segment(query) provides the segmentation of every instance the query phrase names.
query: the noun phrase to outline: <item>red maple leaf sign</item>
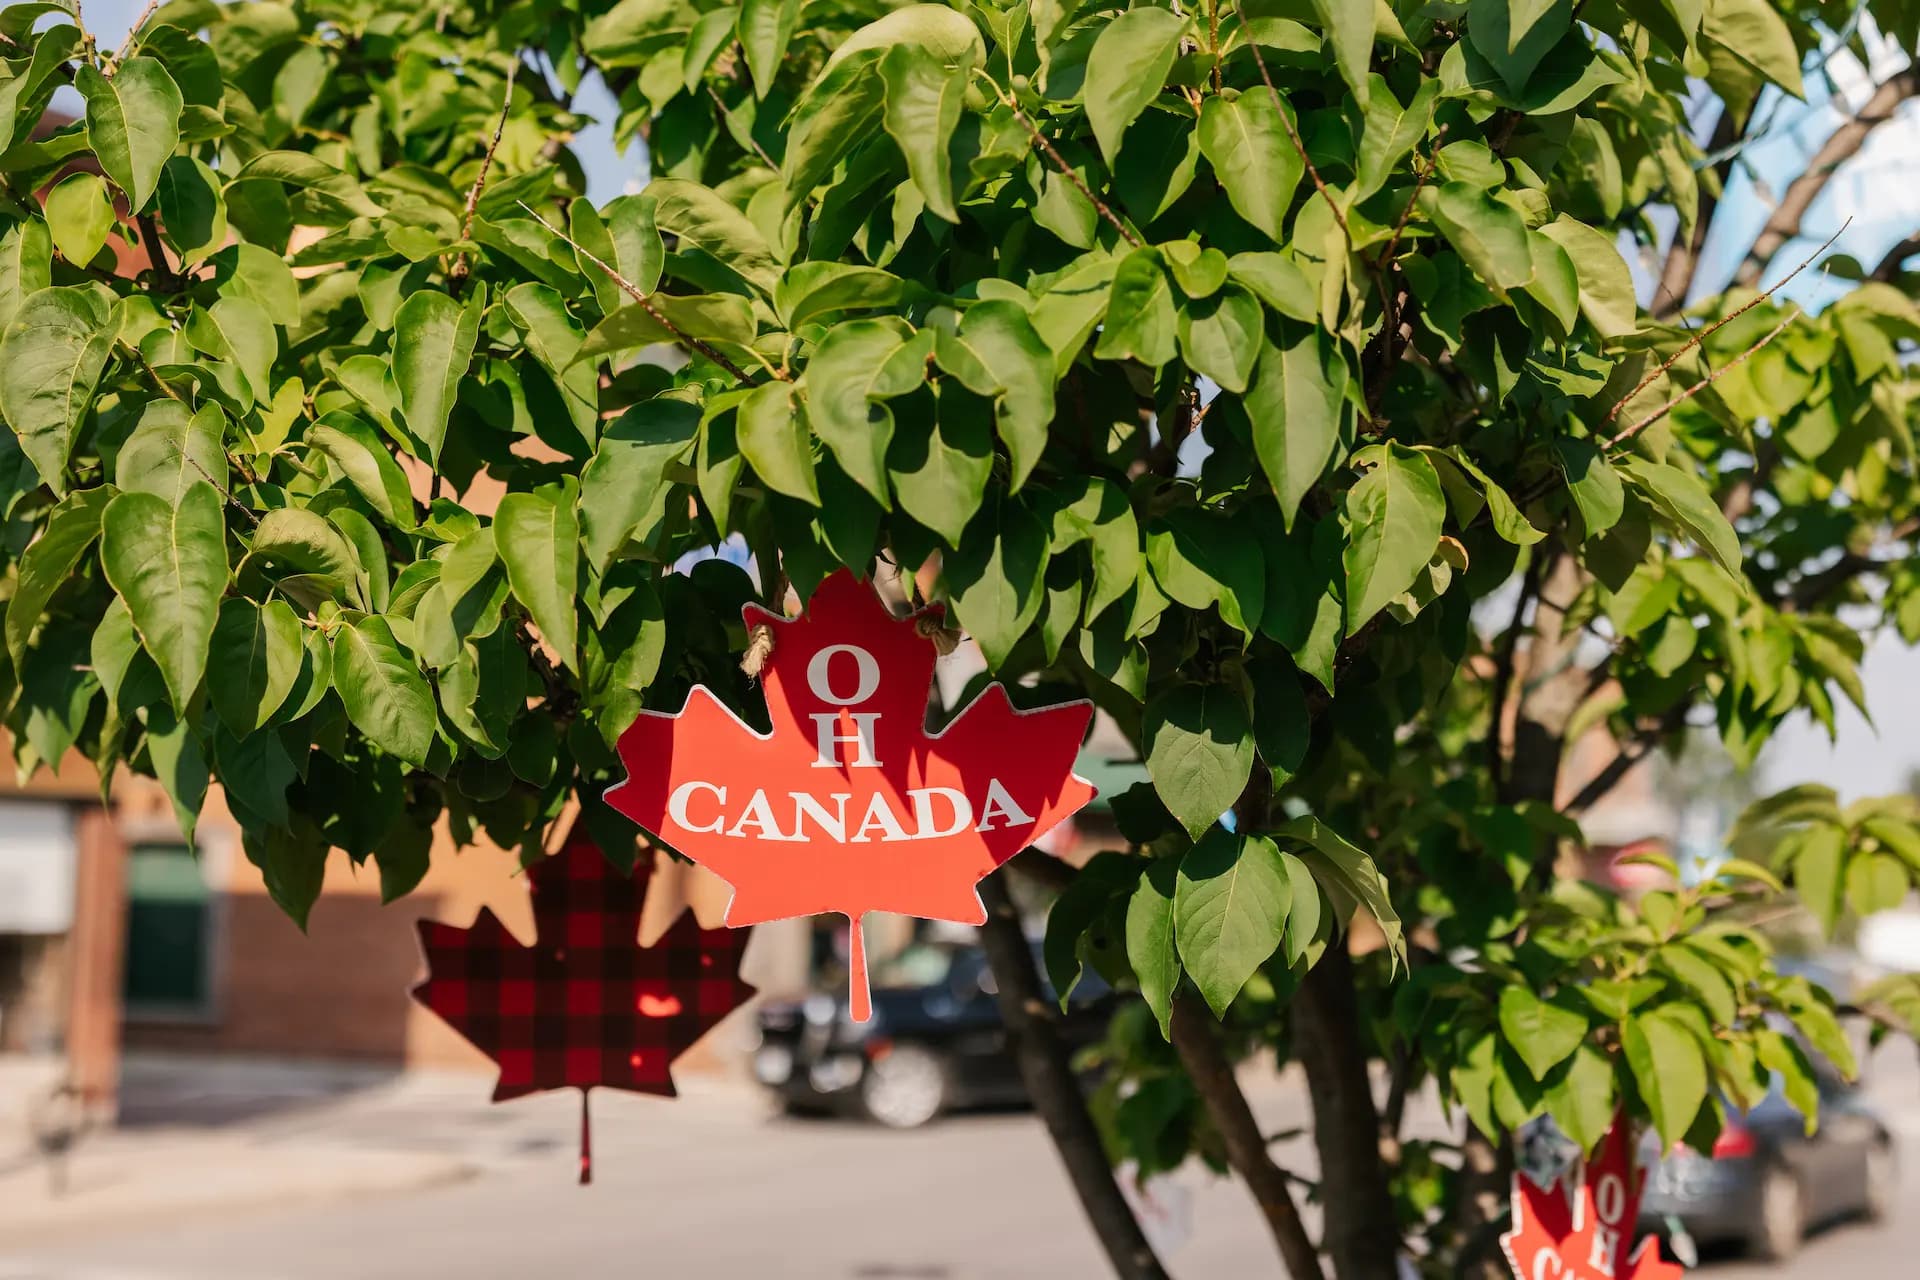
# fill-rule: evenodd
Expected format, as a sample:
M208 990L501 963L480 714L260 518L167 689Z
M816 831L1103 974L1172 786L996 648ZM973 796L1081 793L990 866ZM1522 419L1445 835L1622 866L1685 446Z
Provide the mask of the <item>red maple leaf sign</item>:
M978 925L986 918L975 883L1088 802L1095 792L1072 768L1093 709L1086 701L1019 712L1000 685L991 685L937 735L926 728L936 649L911 618L895 619L870 587L841 571L819 585L801 619L785 619L750 604L744 612L748 625L770 624L775 640L762 676L771 730L760 735L703 687L695 687L679 713L643 712L618 743L629 778L607 792L606 801L657 838L714 871L735 889L725 918L732 927L821 912L845 914L851 923L852 1015L864 1021L869 1009L860 917L876 910Z
M1594 1156L1547 1188L1522 1173L1513 1175L1512 1226L1500 1242L1519 1280L1680 1280L1684 1269L1661 1258L1656 1237L1648 1237L1633 1249L1644 1175L1636 1166L1630 1123L1617 1116Z
M582 1181L588 1176L584 1093L598 1086L673 1097L670 1064L755 991L737 976L748 934L725 929L701 929L690 913L683 914L653 946L638 945L639 922L652 862L643 859L633 876L621 874L589 839L577 834L560 853L542 860L527 872L538 939L524 945L485 907L469 929L421 920L419 927L429 975L411 994L499 1064L494 1102L571 1086L583 1090Z

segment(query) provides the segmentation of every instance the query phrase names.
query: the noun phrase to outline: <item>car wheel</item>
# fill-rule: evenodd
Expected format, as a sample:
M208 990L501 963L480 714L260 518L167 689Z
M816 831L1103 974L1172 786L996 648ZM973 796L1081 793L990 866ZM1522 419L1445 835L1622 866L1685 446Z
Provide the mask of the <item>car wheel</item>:
M1767 1261L1780 1262L1792 1257L1800 1248L1804 1236L1806 1220L1803 1191L1797 1178L1787 1168L1775 1166L1766 1171L1758 1198L1759 1220L1750 1244L1753 1253Z
M1899 1176L1897 1159L1889 1142L1878 1142L1869 1149L1866 1158L1866 1192L1864 1208L1866 1217L1872 1221L1884 1221L1892 1215L1898 1188Z
M945 1064L933 1052L917 1046L899 1045L869 1063L862 1081L862 1100L869 1118L889 1128L910 1129L925 1125L937 1117L945 1105L947 1084Z

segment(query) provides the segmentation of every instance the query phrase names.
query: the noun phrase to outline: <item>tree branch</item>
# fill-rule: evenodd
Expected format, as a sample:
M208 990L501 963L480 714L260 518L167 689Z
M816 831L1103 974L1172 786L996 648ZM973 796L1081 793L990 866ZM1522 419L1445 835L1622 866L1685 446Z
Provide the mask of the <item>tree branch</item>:
M1904 262L1920 253L1920 233L1916 233L1893 246L1882 258L1867 278L1877 282L1890 283L1900 275Z
M1029 1096L1048 1129L1089 1222L1116 1275L1125 1280L1167 1280L1165 1272L1122 1194L1054 1023L1056 1009L1045 999L1019 916L1001 875L989 875L979 883L979 892L988 914L980 936L996 981L998 1001Z
M478 204L511 111L514 87L521 59L516 52L508 67L500 112L474 181L466 198L461 233L462 241L470 240ZM449 290L457 297L472 267L467 251L461 250L449 274Z
M1790 185L1734 275L1734 284L1750 287L1757 283L1773 255L1788 241L1799 235L1804 216L1841 166L1857 154L1874 128L1892 117L1902 103L1920 93L1920 67L1909 65L1880 85L1856 114L1839 126Z
M1833 235L1786 275L1745 303L1734 309L1706 328L1693 331L1687 342L1641 380L1612 406L1603 420L1603 424L1612 422L1627 404L1710 336L1744 313L1767 301L1781 288L1796 277L1831 247L1853 220L1850 216Z
M1801 308L1796 304L1774 328L1725 364L1709 373L1701 382L1691 385L1658 409L1648 414L1605 441L1604 448L1611 449L1631 439L1666 416L1674 409L1718 380L1772 342L1787 326L1801 314Z
M658 323L679 341L703 355L725 370L743 386L752 385L752 380L747 373L723 354L705 342L688 334L655 307L648 294L623 276L612 266L582 246L568 234L556 227L537 211L523 201L518 201L519 206L552 234L563 240L578 254L606 273L617 286L631 297ZM781 369L770 369L772 376L783 381L789 381L791 376Z
M1247 46L1251 52L1262 79L1272 98L1276 110L1319 195L1325 201L1351 246L1352 238L1345 212L1333 197L1311 158L1293 121L1272 80L1257 41L1249 40Z
M1290 1176L1273 1161L1263 1134L1219 1042L1210 1012L1188 991L1174 997L1170 1035L1186 1071L1225 1144L1229 1164L1244 1181L1266 1220L1291 1280L1322 1280L1323 1272L1317 1251L1305 1228L1289 1184Z
M996 87L996 91L1001 100L1013 113L1016 119L1026 130L1033 144L1039 147L1058 172L1077 189L1132 248L1140 248L1145 244L1081 178L1068 164L1052 143L1024 112L1012 96Z

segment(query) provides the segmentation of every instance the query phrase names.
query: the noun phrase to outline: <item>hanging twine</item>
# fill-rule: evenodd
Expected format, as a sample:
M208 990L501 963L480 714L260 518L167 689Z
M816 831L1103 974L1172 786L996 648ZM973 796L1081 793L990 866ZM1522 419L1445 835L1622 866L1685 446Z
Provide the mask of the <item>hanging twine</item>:
M761 622L749 628L749 643L740 663L740 670L751 680L758 680L771 656L774 644L774 633L771 623ZM789 583L784 571L776 568L773 572L767 589L768 609L784 617Z
M916 615L914 622L916 634L931 641L939 657L946 657L956 650L962 638L962 632L945 626L941 614L930 610Z

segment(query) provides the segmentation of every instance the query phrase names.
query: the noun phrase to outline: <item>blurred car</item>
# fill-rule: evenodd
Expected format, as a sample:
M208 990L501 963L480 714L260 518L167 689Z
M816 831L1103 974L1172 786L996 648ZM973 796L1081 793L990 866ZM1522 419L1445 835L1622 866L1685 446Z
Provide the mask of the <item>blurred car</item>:
M917 944L873 971L872 1018L864 1024L851 1020L845 986L832 995L817 993L801 1001L765 1003L759 1014L761 1041L754 1058L755 1075L791 1112L822 1111L863 1116L891 1128L916 1128L957 1107L1024 1104L1027 1095L997 1003L994 979L983 952L974 946ZM1113 994L1090 970L1076 987L1060 1027L1071 1050L1098 1040L1104 1032Z
M1641 1163L1650 1170L1640 1210L1641 1229L1671 1235L1677 1226L1699 1242L1739 1243L1756 1256L1778 1262L1794 1255L1810 1228L1853 1215L1879 1221L1890 1212L1899 1177L1891 1132L1858 1091L1820 1070L1820 1125L1809 1137L1802 1117L1776 1089L1746 1116L1732 1115L1709 1154L1678 1146L1662 1155L1658 1138L1650 1130L1642 1144Z

